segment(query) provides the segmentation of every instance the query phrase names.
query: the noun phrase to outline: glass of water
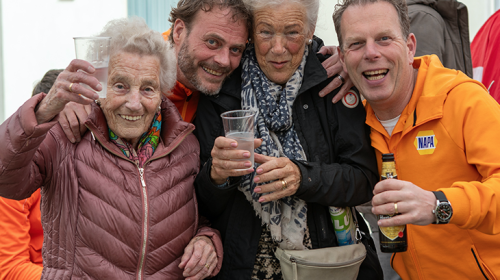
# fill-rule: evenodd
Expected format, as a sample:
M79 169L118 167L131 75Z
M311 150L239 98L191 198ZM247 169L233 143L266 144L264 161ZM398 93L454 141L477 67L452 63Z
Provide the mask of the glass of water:
M107 93L108 66L110 54L109 49L111 37L75 37L74 39L76 56L77 59L81 59L87 61L92 64L95 69L95 73L93 75L98 79L101 84L103 89L99 92L97 92L100 98L105 98ZM85 85L87 88L92 89L86 85Z
M238 159L238 161L243 161L250 160L253 167L254 165L254 119L256 112L251 110L236 110L232 111L229 111L222 114L221 115L223 122L226 137L237 141L238 145L237 149L244 150L248 150L250 153L250 159Z

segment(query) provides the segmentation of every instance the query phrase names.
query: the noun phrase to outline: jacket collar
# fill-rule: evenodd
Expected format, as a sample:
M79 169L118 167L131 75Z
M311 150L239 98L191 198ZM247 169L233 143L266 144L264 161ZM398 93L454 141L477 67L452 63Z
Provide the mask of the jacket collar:
M164 149L171 150L177 146L180 141L188 134L194 130L194 125L183 121L177 109L173 103L166 98L162 98L161 107L162 121L161 136L161 140L153 157L156 158ZM104 147L116 155L123 156L123 154L117 146L109 140L109 135L107 121L99 105L92 103L91 113L85 123L89 130L100 143Z

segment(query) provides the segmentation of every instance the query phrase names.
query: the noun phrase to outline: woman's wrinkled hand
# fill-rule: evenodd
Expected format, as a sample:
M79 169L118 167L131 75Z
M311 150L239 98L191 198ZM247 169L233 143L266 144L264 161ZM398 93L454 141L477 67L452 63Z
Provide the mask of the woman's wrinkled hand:
M327 72L328 78L336 76L328 85L319 92L319 96L323 97L325 96L337 88L342 86L339 92L333 97L332 102L335 103L342 99L348 92L353 86L353 84L349 77L348 73L344 71L343 67L339 58L339 49L334 46L323 46L318 53L325 55L332 55L321 63ZM345 81L338 77L341 76Z
M102 86L99 82L98 79L91 75L95 72L94 68L89 62L82 60L74 59L64 71L60 73L49 92L36 109L36 117L39 125L49 121L64 109L65 105L69 102L73 101L85 105L89 104L94 100L99 98L98 94L92 90L85 87L80 84L85 84L97 91L102 90Z
M250 152L246 150L239 150L237 141L221 136L216 139L211 153L212 159L212 166L210 176L213 182L219 185L224 183L228 177L239 177L250 173L254 171L253 167L250 160ZM254 148L259 147L262 141L261 139L254 139Z
M285 197L294 195L297 191L301 182L301 175L299 167L286 157L277 158L256 154L254 156L256 162L261 164L256 171L256 175L254 179L254 183L271 182L264 185L258 186L254 189L254 192L259 193L270 193L260 197L259 202L265 202L277 200Z
M203 236L194 237L186 247L179 266L180 269L183 269L183 276L186 277L186 280L195 280L204 279L211 275L216 266L218 262L218 258L216 253L215 248L212 242L209 237Z

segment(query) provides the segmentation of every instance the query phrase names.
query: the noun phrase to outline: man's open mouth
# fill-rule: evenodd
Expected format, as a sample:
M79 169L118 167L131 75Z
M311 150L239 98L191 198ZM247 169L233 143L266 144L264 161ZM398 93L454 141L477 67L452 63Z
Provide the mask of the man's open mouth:
M364 77L369 80L372 81L379 80L383 78L387 75L388 71L386 68L385 70L381 70L367 71L363 72Z

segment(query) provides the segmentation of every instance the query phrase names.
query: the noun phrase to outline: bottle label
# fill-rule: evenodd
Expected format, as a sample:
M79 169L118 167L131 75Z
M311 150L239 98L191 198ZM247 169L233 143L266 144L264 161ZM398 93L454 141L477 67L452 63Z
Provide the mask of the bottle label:
M404 237L404 233L405 225L400 225L402 226L383 227L379 227L382 234L390 240L393 241L397 239L397 238L401 238ZM379 215L379 219L388 219L392 217L394 215Z
M384 180L389 178L393 179L397 179L397 174L395 164L395 162L383 162L381 174L381 180Z

